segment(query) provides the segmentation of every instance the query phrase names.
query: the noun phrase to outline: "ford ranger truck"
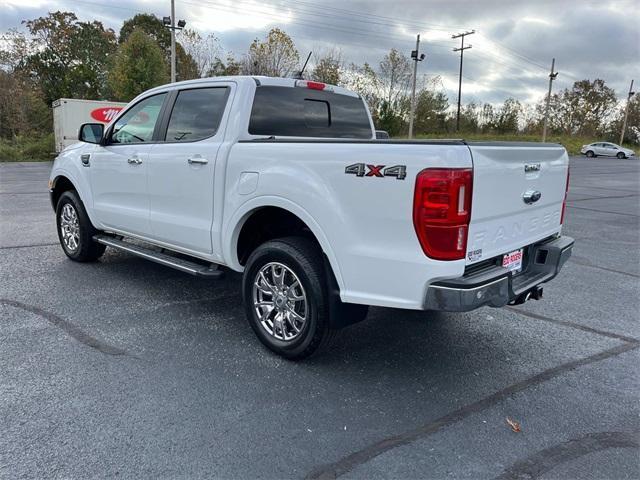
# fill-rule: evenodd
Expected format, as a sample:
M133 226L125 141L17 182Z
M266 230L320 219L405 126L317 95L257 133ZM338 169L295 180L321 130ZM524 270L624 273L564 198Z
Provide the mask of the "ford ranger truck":
M378 139L366 104L356 92L314 81L261 77L221 77L186 81L154 88L136 97L107 125L87 123L79 129L79 142L68 147L54 161L49 184L61 248L71 260L82 262L98 260L108 246L195 275L217 280L226 268L243 274L242 291L247 320L264 346L289 359L301 359L313 353L341 328L365 318L369 305L406 309L463 312L485 306L500 307L542 297L542 285L556 276L571 254L574 239L561 235L569 178L568 157L564 148L558 144L481 142L458 140L399 141Z

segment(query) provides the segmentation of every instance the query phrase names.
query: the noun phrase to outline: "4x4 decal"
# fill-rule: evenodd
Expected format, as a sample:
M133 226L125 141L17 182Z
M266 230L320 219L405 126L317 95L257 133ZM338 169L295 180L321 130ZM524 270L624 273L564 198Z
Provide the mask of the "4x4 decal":
M386 167L383 165L374 165L361 163L357 163L347 166L345 169L345 174L353 174L359 177L383 177L387 176L394 177L398 180L404 180L406 177L406 165L398 165Z

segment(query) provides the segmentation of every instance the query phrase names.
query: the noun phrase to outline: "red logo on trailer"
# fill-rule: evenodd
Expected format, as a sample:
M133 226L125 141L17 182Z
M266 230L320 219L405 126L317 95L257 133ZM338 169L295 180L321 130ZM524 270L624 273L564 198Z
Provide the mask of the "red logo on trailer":
M90 112L91 117L96 120L103 123L108 123L115 118L115 117L124 107L112 106L108 107L103 107L95 109Z

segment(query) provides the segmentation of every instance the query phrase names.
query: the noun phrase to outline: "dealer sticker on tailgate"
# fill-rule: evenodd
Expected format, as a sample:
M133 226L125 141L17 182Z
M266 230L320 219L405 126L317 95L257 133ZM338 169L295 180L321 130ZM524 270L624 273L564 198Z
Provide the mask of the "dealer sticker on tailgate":
M522 269L523 249L517 250L504 255L503 258L502 266L510 271L518 272Z

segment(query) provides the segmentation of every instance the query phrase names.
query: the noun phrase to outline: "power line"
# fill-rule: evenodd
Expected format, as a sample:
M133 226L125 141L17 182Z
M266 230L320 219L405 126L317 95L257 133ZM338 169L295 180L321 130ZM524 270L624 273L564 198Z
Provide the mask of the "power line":
M335 7L321 6L300 0L284 0L291 3L295 3L307 6L309 8L320 9L323 11L330 11L341 12L350 16L384 20L388 21L395 22L409 26L418 27L418 29L423 29L427 26L426 30L435 30L448 31L453 28L465 29L463 26L435 24L425 22L416 22L415 20L411 20L374 14L369 14L352 10L344 9Z
M406 42L407 38L382 33L375 31L362 29L344 28L331 24L316 22L312 24L303 19L295 21L291 21L285 22L301 26L325 30L335 31L355 36L369 37L373 36L387 40L393 40ZM388 20L404 22L406 20L371 14L365 14L349 10L332 7L318 7L299 0L287 0L290 2L302 4L311 8L321 8L325 10L342 11L348 12L351 16L361 16L367 18L378 18ZM187 1L182 1L181 3L200 7L212 11L211 7L232 13L237 13L238 8L233 8L223 4L211 2L192 3ZM148 13L136 9L111 5L83 0L75 0L79 3L135 12L140 13ZM277 21L281 21L281 17L274 13L258 8L257 10L261 15ZM329 15L325 12L309 12L294 10L308 17L318 16L336 18L332 15ZM505 63L506 58L498 59L497 55L487 52L493 57L495 62L508 68L512 68L515 72L518 68ZM450 48L449 46L434 42L428 42L428 48ZM248 7L243 5L240 10L252 13L256 12L255 6L249 9ZM365 23L380 24L386 24L383 22L368 22L368 20L357 20ZM432 53L431 56L438 56L438 54ZM362 44L356 44L359 46L367 46ZM485 36L490 42L497 43L492 41ZM429 25L427 22L422 25ZM373 47L369 44L369 48Z
M495 40L490 39L484 35L480 34L483 38L497 46L506 50L513 55L526 62L544 70L548 69L536 61L518 52L512 48L505 45Z
M387 35L370 30L366 30L355 28L341 28L331 24L315 21L312 22L303 20L290 20L283 22L281 18L278 14L265 11L258 8L250 8L239 6L230 7L212 2L203 1L196 3L185 1L181 3L200 7L204 9L203 5L208 5L214 9L237 14L238 10L255 14L257 12L262 16L277 20L274 23L287 23L306 27L319 29L325 31L327 30L339 32L351 35L357 35L369 37L376 37L387 40L393 39L407 42L408 38L400 37L393 35Z
M181 0L180 3L196 6L211 11L223 10L231 13L246 12L259 14L278 23L292 24L315 29L341 32L352 36L375 37L401 45L407 42L408 38L368 29L347 27L341 29L342 25L330 24L311 20L316 17L328 17L335 19L334 15L327 14L327 11L343 12L354 20L363 25L390 25L387 21L396 22L402 22L401 26L414 25L426 26L428 23L418 23L392 17L356 12L350 10L333 7L321 7L299 0L281 0L301 5L302 6L289 9L298 14L299 18L295 20L283 21L281 16L274 12L254 7L249 8L245 5L232 7L212 1L205 1L197 3ZM478 53L494 62L517 73L528 72L532 77L540 74L532 70L530 66L540 67L536 62L512 49L502 46L505 50L509 50L514 53L500 58L491 51ZM139 13L150 13L135 9L84 0L75 0L78 3ZM383 51L388 51L389 47L378 44L366 44L349 41L341 43L348 45ZM441 43L429 42L427 49L451 48ZM319 38L300 35L294 37L315 41L323 41ZM445 54L429 53L433 57L450 58ZM459 98L461 94L460 77L475 81L470 77L458 75L459 79ZM432 23L432 29L437 29L442 27ZM323 12L310 11L308 10L321 8ZM451 76L446 72L442 72L441 76ZM485 36L490 43L498 44ZM523 85L528 85L520 80L516 80ZM397 50L402 50L403 46L397 46ZM562 74L570 77L577 78L569 74ZM357 19L352 17L362 17Z
M404 42L408 42L408 37L400 36L374 30L362 28L355 28L349 25L335 24L336 16L325 12L310 12L291 9L294 13L299 13L299 19L283 21L281 15L263 6L248 5L241 2L236 2L232 7L226 4L212 0L195 3L183 0L182 3L207 9L212 6L217 10L222 10L226 12L237 14L238 10L249 13L258 13L262 16L284 23L298 25L326 30L336 31L352 35L360 35L368 37L375 36L386 40L391 39L395 39ZM434 42L429 42L430 47L447 49L451 46ZM323 17L331 19L332 23L317 22L314 17Z

